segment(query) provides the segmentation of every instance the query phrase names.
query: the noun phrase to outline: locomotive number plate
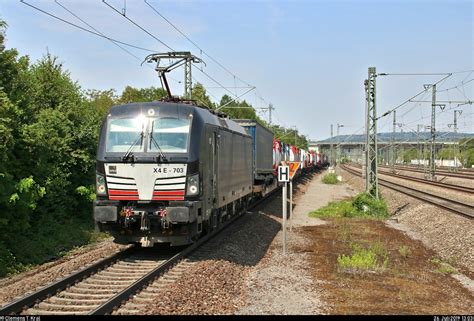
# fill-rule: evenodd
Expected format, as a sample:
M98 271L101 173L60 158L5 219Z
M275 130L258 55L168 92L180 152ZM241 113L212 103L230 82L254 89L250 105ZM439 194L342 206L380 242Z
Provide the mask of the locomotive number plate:
M162 177L168 177L185 176L186 174L187 164L154 164L152 169L152 173L149 174L157 174Z

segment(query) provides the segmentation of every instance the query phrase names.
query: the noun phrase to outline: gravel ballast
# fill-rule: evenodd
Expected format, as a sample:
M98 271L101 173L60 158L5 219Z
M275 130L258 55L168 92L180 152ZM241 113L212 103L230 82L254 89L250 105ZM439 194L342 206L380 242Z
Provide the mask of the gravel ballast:
M53 282L69 275L75 271L82 269L127 247L127 246L115 244L111 239L80 247L70 252L65 256L55 261L41 265L30 270L0 281L0 305L4 305L12 301L16 298L21 297L34 290L47 285Z

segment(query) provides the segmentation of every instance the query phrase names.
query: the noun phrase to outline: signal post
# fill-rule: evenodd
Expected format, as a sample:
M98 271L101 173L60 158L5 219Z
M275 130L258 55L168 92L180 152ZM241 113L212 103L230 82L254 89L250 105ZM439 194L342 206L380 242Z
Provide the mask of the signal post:
M288 206L287 202L290 201L290 231L292 228L292 217L293 219L292 210L292 179L294 175L299 167L300 162L282 162L285 164L278 167L278 182L284 183L282 189L282 217L283 239L283 254L286 255L287 242L287 238L286 234L287 230L286 226L287 218L287 210ZM287 192L288 185L288 181L290 184L290 199L288 199L288 190Z

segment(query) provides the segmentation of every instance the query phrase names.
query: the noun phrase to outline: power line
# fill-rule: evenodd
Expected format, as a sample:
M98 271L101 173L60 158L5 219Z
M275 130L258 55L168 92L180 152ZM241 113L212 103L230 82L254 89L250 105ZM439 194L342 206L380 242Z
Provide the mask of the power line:
M397 106L386 112L380 116L375 119L378 120L388 115L392 112L405 105L406 103L411 102L413 101L411 100L415 98L428 90L427 89L426 87L424 90L418 93ZM446 79L452 75L452 73L450 73L446 76L444 77L440 80L435 83L436 84L438 84ZM385 75L383 74L378 74L381 75Z
M97 29L95 28L91 25L78 16L69 9L62 4L57 0L55 0L55 3L61 7L72 15L79 20L92 29L96 32L105 37L105 35ZM128 50L123 47L119 44L114 41L115 40L108 39L109 41L130 55L134 57L139 61L141 62L143 59L138 57Z
M447 75L452 73L380 73L376 75L379 76L425 76L442 75Z
M378 76L424 76L443 75L447 75L463 73L473 72L474 70L466 70L462 71L449 72L439 73L380 73L376 75Z
M461 86L463 86L474 80L474 78L472 78L467 81L463 81L457 85L453 87L448 88L441 90L437 91L439 94L439 92L443 92L455 89L457 89Z
M131 19L127 17L125 12L121 12L119 11L114 7L108 3L107 4L106 0L102 0L102 2L119 14L121 15L130 22L152 37L159 42L172 51L176 51L171 48L171 47L161 40L149 32L144 28L135 22Z
M75 24L52 14L28 3L23 0L21 2L47 15L79 29L80 30L87 32L94 35L108 40L124 51L138 60L142 62L142 59L138 57L128 50L120 45L120 44L134 48L144 50L144 51L155 52L155 50L148 49L120 41L107 36L103 33L98 30L74 13L69 9L62 4L55 0L55 3L62 7L65 10L89 27L93 29L95 32L82 27ZM169 78L179 83L181 82L173 77Z
M130 18L125 15L125 12L121 12L111 5L104 0L101 1L117 13L125 18L130 22L146 33L153 38L165 46L172 51L176 51L174 49L147 30L143 27L135 22L134 20ZM211 76L199 68L196 69L205 75L215 83L228 92L233 96L237 97L235 94L225 87L219 82ZM192 64L196 66L194 63Z
M167 18L150 3L146 0L144 0L145 4L149 6L152 10L154 12L163 19L170 25L179 33L198 49L200 50L200 52L208 57L234 78L234 80L237 79L248 86L244 87L238 87L234 85L233 87L229 86L225 86L221 85L221 88L225 89L230 92L227 88L238 89L242 89L253 88L245 93L248 93L257 87L251 85L239 77L234 73L227 68L221 63L203 49L195 42ZM245 94L239 96L235 93L230 93L237 97L241 97Z
M25 0L20 0L20 2L40 12L74 27L89 33L108 40L127 46L137 49L149 52L156 52L156 50L153 50L141 47L128 43L109 37L85 28L66 20L50 13L31 4L26 2Z
M162 18L169 24L178 32L190 42L204 54L236 79L240 80L243 83L251 87L254 87L237 76L205 51L197 44L192 40L183 32L175 25L168 19L163 15L154 7L146 0L143 1L158 15Z

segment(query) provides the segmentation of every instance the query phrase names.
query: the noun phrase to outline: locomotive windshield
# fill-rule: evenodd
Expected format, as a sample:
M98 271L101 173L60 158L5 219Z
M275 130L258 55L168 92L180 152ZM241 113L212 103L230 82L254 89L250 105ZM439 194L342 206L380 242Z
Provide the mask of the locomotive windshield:
M136 118L122 118L110 119L108 123L107 130L106 152L119 152L124 153L129 152L134 153L139 152L162 153L186 153L188 149L188 144L190 128L190 119L174 118L156 118L138 117ZM140 141L143 136L145 141Z
M141 118L123 118L121 119L111 119L108 125L107 143L106 150L108 152L144 152L144 144L137 144L136 142L141 136L143 132L145 124L145 119Z
M164 118L160 118L151 121L151 125L152 129L150 133L150 139L156 139L157 144L151 144L149 151L152 152L158 152L158 144L161 151L171 153L183 153L187 152L188 140L190 128L190 119Z

